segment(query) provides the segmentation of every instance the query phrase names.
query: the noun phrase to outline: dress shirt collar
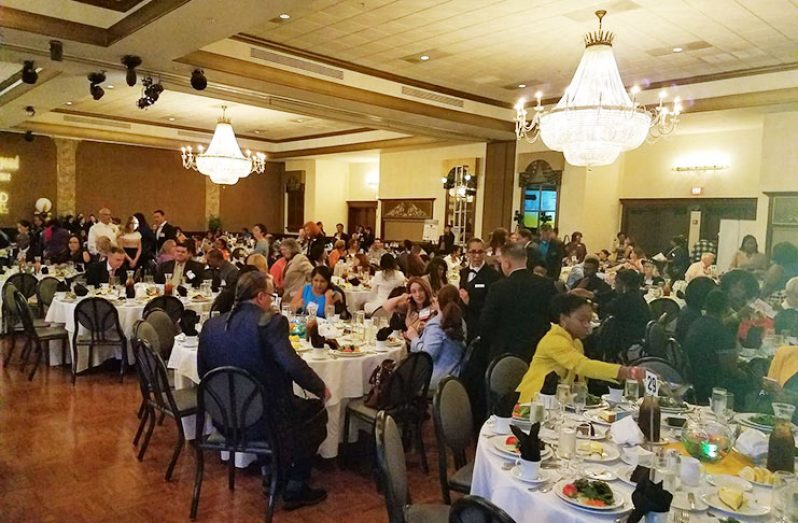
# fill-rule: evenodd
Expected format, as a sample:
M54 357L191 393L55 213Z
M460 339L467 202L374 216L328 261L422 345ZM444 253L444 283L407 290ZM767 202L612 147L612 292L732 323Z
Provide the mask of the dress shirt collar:
M477 267L478 266L469 265L469 270L473 271L477 273L486 265L486 262L484 260L483 263Z

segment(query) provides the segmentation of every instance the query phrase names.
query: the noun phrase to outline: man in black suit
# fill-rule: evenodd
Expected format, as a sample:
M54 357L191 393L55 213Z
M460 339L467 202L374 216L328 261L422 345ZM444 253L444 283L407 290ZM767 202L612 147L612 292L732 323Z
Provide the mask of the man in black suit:
M527 268L530 272L534 272L534 268L541 260L540 252L536 243L535 244L533 233L528 229L524 228L520 228L517 233L520 243L525 247L527 255Z
M437 247L436 254L442 256L449 254L454 246L455 240L455 236L452 230L452 225L447 223L444 227L444 234L440 235L439 238Z
M479 320L489 288L493 283L501 279L501 275L492 267L485 262L485 256L486 252L484 242L478 238L471 238L467 245L467 255L469 266L460 270L460 294L464 307L464 317L467 327L467 337L469 342L479 335Z
M193 260L194 248L193 242L187 241L176 245L175 252L175 256L174 260L165 262L159 265L156 277L156 283L165 283L167 274L171 275L171 281L175 286L180 285L183 279L189 284L193 286L198 286L202 281L205 271L204 265Z
M559 279L562 267L563 258L565 257L565 246L558 238L551 225L547 223L540 226L540 241L537 246L538 251L547 268L547 273L548 277L555 280Z
M285 469L284 509L290 510L321 502L327 497L324 489L313 489L308 485L313 459L319 446L326 436L327 415L323 403L329 399L331 394L324 382L292 348L289 338L289 327L286 317L271 312L273 284L267 276L257 270L241 275L236 288L236 305L231 312L208 320L203 327L200 335L197 362L200 377L217 367L234 366L249 371L265 388L267 402L271 409L281 456L279 461ZM262 427L256 423L247 435L251 439L263 439L266 435ZM320 399L299 398L294 393L295 383Z
M515 354L528 362L532 359L537 343L550 328L550 317L549 306L552 298L557 292L551 280L529 272L526 268L526 248L521 244L508 244L502 249L501 260L501 267L506 278L493 284L490 288L480 319L481 334L484 342L489 348L489 361L507 352Z
M176 237L176 228L167 222L165 214L163 210L159 209L153 212L153 221L156 227L155 233L156 239L156 255L159 253L164 242L170 239L175 241Z
M86 280L88 285L98 286L102 284L109 283L111 276L115 276L117 284L125 284L125 278L124 270L122 268L126 258L124 250L118 247L112 246L106 259L92 263L86 268Z

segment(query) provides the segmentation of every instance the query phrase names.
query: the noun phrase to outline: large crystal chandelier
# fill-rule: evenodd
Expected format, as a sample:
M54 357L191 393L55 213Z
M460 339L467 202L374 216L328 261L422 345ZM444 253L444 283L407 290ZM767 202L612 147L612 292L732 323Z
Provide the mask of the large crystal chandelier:
M225 185L235 184L239 179L247 177L252 172L262 173L265 169L266 155L260 152L253 154L248 149L245 156L238 145L234 131L229 119L225 117L227 106L222 106L223 114L216 127L210 144L206 152L202 146L198 146L198 153L194 153L191 147L181 147L183 166L187 169L194 169L209 177L213 183Z
M607 11L600 10L595 13L599 20L599 31L585 35L586 49L572 80L556 107L546 111L541 104L542 93L536 92L537 105L529 123L523 98L516 105L516 132L518 139L524 138L532 144L540 136L547 148L563 152L568 163L578 166L599 166L612 164L622 152L637 148L648 138L651 142L673 131L681 111L680 98L675 98L671 109L664 105L665 92L661 93L659 105L650 111L635 100L640 89L636 86L631 89L631 96L627 93L619 73L612 49L614 34L602 29L602 19Z

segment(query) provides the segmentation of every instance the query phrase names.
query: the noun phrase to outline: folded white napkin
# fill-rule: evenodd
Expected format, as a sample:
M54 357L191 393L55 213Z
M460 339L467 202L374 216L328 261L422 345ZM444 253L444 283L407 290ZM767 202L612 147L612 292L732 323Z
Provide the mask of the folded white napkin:
M757 458L767 453L768 451L768 437L760 431L750 428L744 430L737 440L735 446L738 451L745 455L753 458Z
M622 449L627 462L635 466L639 465L647 467L651 467L653 463L654 453L639 446L634 446L634 447Z
M339 329L332 325L325 323L319 322L319 334L326 338L337 338L342 336L343 332Z
M619 445L627 445L632 446L641 444L645 441L643 433L635 421L632 416L627 416L611 425L610 430L613 442Z

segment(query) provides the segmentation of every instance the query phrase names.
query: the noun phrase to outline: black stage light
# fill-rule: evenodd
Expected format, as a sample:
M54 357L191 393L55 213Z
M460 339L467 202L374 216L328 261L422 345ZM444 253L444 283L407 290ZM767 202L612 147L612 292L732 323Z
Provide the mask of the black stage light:
M27 142L33 142L35 138L35 137L32 131L29 130L25 132L24 136L24 140Z
M193 88L200 91L206 89L208 83L203 71L200 69L195 69L192 73L190 81Z
M122 57L121 62L126 68L126 82L128 86L133 86L136 84L137 80L136 68L141 65L142 61L140 57L133 55L126 55Z
M90 82L90 93L94 100L97 101L103 97L105 93L100 84L106 81L106 76L104 72L97 72L88 74L88 79Z
M61 41L57 40L51 40L49 49L50 51L50 59L53 61L63 61L63 45Z
M26 106L25 110L27 115L30 117L32 117L36 115L36 112L34 106L29 106Z
M22 71L22 81L27 84L35 84L38 79L38 74L36 70L35 65L33 61L25 61Z

